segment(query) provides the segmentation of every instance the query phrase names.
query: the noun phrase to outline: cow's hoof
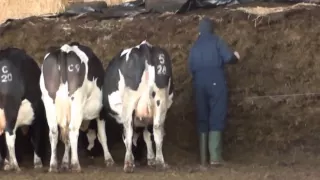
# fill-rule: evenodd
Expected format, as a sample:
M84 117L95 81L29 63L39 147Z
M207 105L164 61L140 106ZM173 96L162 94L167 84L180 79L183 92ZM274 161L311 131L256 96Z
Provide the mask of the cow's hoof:
M136 159L134 165L135 163L135 167L140 167L141 166L141 162L140 161L136 161Z
M199 169L200 172L203 172L208 171L208 167L204 165L200 165L198 169Z
M110 167L114 165L114 160L111 158L106 160L105 159L105 163L106 167Z
M79 164L79 163L75 164L71 164L71 171L76 173L80 173L81 172L81 168Z
M51 172L56 173L58 172L58 168L56 164L54 165L50 165L49 171L47 172Z
M148 159L147 162L148 166L155 166L156 164L156 162L154 158L152 159Z
M170 169L170 167L167 163L163 162L161 163L156 163L156 169L160 171L164 171Z
M2 168L6 171L12 170L11 169L11 168L10 164L4 164L4 168Z
M124 172L127 173L131 173L135 170L134 169L135 166L133 162L125 162L124 168Z
M4 166L4 170L7 171L11 171L12 170L13 171L20 172L21 170L18 165L14 165L6 164Z
M34 169L41 169L43 166L42 162L36 162L34 165Z
M61 171L68 171L69 169L69 163L65 162L64 161L61 165L61 169L60 167Z
M4 165L3 169L6 171L10 170L11 168L9 161L6 159L4 161Z

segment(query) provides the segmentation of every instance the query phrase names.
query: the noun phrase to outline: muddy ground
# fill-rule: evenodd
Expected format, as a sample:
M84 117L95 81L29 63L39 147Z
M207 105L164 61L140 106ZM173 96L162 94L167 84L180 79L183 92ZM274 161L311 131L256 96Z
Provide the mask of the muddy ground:
M167 49L171 54L173 65L175 89L175 99L166 122L166 131L164 153L166 159L173 168L168 172L164 173L137 167L137 173L133 175L126 175L121 172L123 156L123 145L121 141L111 149L119 168L104 169L102 159L98 158L92 167L93 162L84 157L80 160L86 173L75 175L64 174L60 175L52 175L30 171L26 173L15 174L1 173L0 178L26 179L88 178L103 179L107 178L118 179L152 178L177 179L215 178L220 179L302 179L317 179L320 165L319 153L320 133L320 124L318 120L320 112L319 94L305 94L309 93L320 93L320 8L314 7L309 7L283 13L278 13L264 17L255 22L256 16L237 11L223 10L222 8L207 10L200 10L182 15L144 15L118 20L98 20L90 17L74 18L46 19L33 17L26 20L15 21L6 26L0 28L0 48L14 46L24 49L40 63L45 55L45 50L50 46L76 41L92 47L94 51L106 66L109 61L120 49L134 45L146 39ZM228 75L228 82L230 89L230 107L228 119L228 126L224 138L225 158L228 164L224 167L204 173L194 172L194 167L197 160L197 141L192 91L186 61L189 49L196 38L199 15L206 15L216 20L216 32L228 41L231 47L238 51L242 58L241 63L226 68ZM21 166L30 167L32 161L24 160Z

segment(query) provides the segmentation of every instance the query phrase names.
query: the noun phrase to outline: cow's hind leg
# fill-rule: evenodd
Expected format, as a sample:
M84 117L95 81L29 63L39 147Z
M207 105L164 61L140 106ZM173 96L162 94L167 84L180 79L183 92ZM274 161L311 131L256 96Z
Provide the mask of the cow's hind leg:
M69 156L70 152L70 144L69 140L64 143L65 145L65 149L61 165L61 170L65 171L69 170L70 154Z
M98 135L98 139L102 146L104 153L105 162L106 166L112 166L114 163L114 161L109 151L107 143L107 138L105 128L105 121L98 118L97 119L97 123Z
M20 171L20 169L18 165L15 153L15 145L16 135L14 130L12 133L10 133L6 131L5 133L7 146L8 147L9 157L9 163L4 166L4 170L8 171L9 170L13 170Z
M165 162L164 160L162 148L163 144L164 130L164 122L166 114L167 113L163 113L158 106L158 107L154 116L153 132L155 144L156 146L156 163L157 167L162 168L160 169L165 169L169 167Z
M134 161L134 157L132 151L133 128L132 126L133 124L133 120L132 115L133 111L138 99L138 95L137 92L127 89L127 90L124 94L124 101L123 108L121 116L124 128L124 141L126 148L125 158L124 163L124 172L128 173L133 172L135 166Z
M164 131L163 125L156 125L158 126L154 126L153 132L154 136L154 139L156 147L156 164L159 168L164 169L168 168L169 166L165 163L162 150L163 141Z
M56 118L56 109L54 104L53 103L52 99L49 98L51 97L48 97L44 99L43 100L45 107L47 121L49 128L49 136L51 148L51 154L50 163L49 172L58 172L57 156L56 149L57 151L58 135L58 126Z
M78 153L78 142L80 126L81 126L83 119L83 112L81 104L82 104L81 99L82 98L75 97L73 101L72 100L71 111L71 120L69 126L69 137L71 148L71 170L75 172L81 172L81 167L79 162Z
M31 140L34 150L34 168L37 169L42 168L43 166L40 154L41 148L42 148L40 142L41 144L41 128L39 120L40 121L45 119L35 119L34 125L32 127L32 131Z
M147 127L146 127L143 132L143 137L147 147L147 157L148 165L151 166L155 165L156 164L155 157L153 149L151 137L151 133L149 131Z

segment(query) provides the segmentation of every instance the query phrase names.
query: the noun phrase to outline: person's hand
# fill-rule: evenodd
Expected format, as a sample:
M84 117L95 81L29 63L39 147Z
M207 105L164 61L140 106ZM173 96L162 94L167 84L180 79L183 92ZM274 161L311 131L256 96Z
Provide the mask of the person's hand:
M236 51L235 50L234 54L238 59L239 60L240 60L240 56L238 52Z

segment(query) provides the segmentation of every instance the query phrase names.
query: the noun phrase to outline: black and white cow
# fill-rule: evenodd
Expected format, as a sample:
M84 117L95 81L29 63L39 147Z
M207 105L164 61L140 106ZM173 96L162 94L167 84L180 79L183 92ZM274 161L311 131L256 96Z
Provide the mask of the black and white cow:
M12 48L0 49L0 134L5 133L6 144L8 149L8 153L9 157L6 158L4 165L4 170L12 170L21 171L16 158L15 145L17 128L27 126L31 131L31 139L34 150L34 168L42 168L42 163L40 151L44 144L42 144L44 136L43 134L46 127L45 113L43 103L41 99L41 93L39 85L39 81L41 72L39 67L35 61L22 49Z
M166 116L167 110L171 107L173 96L172 66L170 57L166 51L160 47L151 45L147 41L143 41L142 43L134 47L122 50L112 59L106 69L103 88L103 103L108 113L115 118L119 124L123 124L124 130L123 137L126 148L124 167L124 172L133 172L134 166L134 157L132 153L132 144L137 138L138 134L133 131L137 127L144 127L143 135L147 148L147 157L149 165L160 165L162 168L167 166L164 160L162 150L164 131L164 123ZM156 155L154 155L151 138L151 134L147 127L153 125L153 133L156 146Z
M111 166L114 162L108 150L104 119L100 116L103 108L102 101L103 96L102 91L103 78L104 72L102 63L90 48L75 42L69 44L65 44L59 48L55 47L50 48L48 53L45 55L42 67L42 73L40 79L40 86L42 93L42 99L45 106L48 125L50 130L49 135L52 153L51 155L49 172L57 171L57 165L56 148L58 140L58 125L60 128L60 136L65 145L65 151L62 162L61 168L65 170L69 168L69 151L71 145L71 168L73 171L80 172L81 168L79 163L77 150L78 144L79 130L82 124L87 124L93 119L97 119L98 137L104 151L105 162Z

